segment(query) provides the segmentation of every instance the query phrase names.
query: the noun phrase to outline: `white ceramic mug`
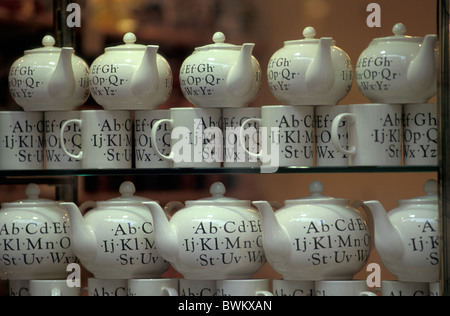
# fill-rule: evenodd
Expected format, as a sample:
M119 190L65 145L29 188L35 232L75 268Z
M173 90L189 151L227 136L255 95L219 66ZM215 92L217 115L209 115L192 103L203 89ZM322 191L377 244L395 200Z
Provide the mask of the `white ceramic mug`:
M178 279L132 279L128 281L128 296L178 296L178 287L179 289Z
M243 122L243 126L258 122L260 126L260 133L261 151L258 153L254 153L245 148L245 151L251 156L261 159L263 168L275 168L275 170L279 167L310 167L314 165L314 107L310 106L263 106L261 112L261 119L250 119ZM241 143L245 144L244 140L245 130L241 129Z
M30 296L29 289L30 282L27 280L9 280L9 296Z
M82 149L79 154L75 155L69 152L68 148L62 142L62 147L65 154L74 159L81 160L83 169L127 169L132 168L132 120L130 111L118 111L89 110L85 111L81 111L80 119L74 119L66 121L62 126L60 138L65 139L64 133L68 126L75 124L79 125L81 129L82 141Z
M80 296L81 291L79 287L69 287L67 284L67 280L30 280L29 291L30 289L30 296Z
M356 104L348 106L348 113L344 113L337 116L334 121L332 127L332 140L333 144L340 152L349 156L349 166L402 166L402 105L378 104ZM343 119L347 120L349 132L349 149L344 148L340 142L339 133L339 128Z
M171 125L171 144L172 148L169 154L162 153L161 149L156 146L155 149L156 153L161 159L172 162L175 168L218 168L222 166L223 156L223 135L221 127L222 125L222 113L220 109L186 108L172 108L170 111L170 119L162 119L155 123L152 129L151 139L153 144L157 144L158 140L157 133L163 123Z
M274 296L270 291L270 283L268 279L252 279L250 280L223 280L217 281L217 295L220 296Z
M246 141L245 148L248 148L252 152L257 153L259 148L258 131L259 126L256 122L249 126L244 126L243 122L251 118L261 118L261 108L257 107L251 107L247 108L229 108L223 109L223 120L224 142L224 168L231 168L259 167L261 164L259 160L255 157L248 155L241 144L240 135L240 130L245 129L249 131L246 136ZM248 129L254 126L254 130L250 130Z
M429 283L404 282L398 281L382 281L382 296L429 296L430 292Z
M403 122L404 158L405 166L438 166L438 127L437 104L406 104L403 109Z
M179 279L179 296L215 296L217 287L215 280L199 280Z
M151 130L156 122L162 119L170 119L170 110L152 110L150 111L136 111L134 117L135 143L135 165L137 169L148 169L169 168L173 167L172 161L164 160L157 155L155 151L155 146L151 140ZM163 154L167 154L170 153L171 147L171 131L168 124L161 124L156 132L156 145Z
M70 157L66 155L60 143L64 142L66 149L71 153L75 155L79 153L81 149L81 131L79 126L75 123L68 125L63 133L64 137L63 139L60 138L61 134L61 127L66 121L74 119L80 119L80 111L60 111L56 112L44 112L45 122L45 157L46 169L54 170L69 169L81 169L81 161Z
M319 106L315 107L315 126L316 148L316 165L320 167L337 167L348 166L348 157L344 154L336 149L332 143L331 130L334 119L339 115L348 111L348 107L341 105L338 106L335 105L331 106ZM348 149L348 128L346 120L344 118L339 125L338 131L340 143L344 148Z
M365 280L352 280L334 281L325 281L315 281L315 290L316 296L376 296L376 293L371 292Z
M88 281L88 296L99 296L103 297L116 296L127 296L128 292L128 280L109 280L105 279L89 278Z
M315 281L307 281L285 280L273 280L273 292L275 296L315 296Z
M44 117L43 112L32 112L12 111L0 112L0 170L39 170L44 169Z

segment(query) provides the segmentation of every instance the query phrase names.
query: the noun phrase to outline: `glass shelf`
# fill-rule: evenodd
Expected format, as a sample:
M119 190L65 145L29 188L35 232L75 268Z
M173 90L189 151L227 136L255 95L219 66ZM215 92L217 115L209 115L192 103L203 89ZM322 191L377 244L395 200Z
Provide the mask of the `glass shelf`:
M85 177L94 176L113 176L166 175L196 175L219 174L264 174L258 166L254 168L185 168L176 169L172 168L166 169L90 169L68 170L8 170L0 171L0 178L37 177L52 177L75 176L81 176ZM438 167L425 166L403 167L377 167L366 166L362 167L281 167L273 174L287 174L340 173L438 173Z

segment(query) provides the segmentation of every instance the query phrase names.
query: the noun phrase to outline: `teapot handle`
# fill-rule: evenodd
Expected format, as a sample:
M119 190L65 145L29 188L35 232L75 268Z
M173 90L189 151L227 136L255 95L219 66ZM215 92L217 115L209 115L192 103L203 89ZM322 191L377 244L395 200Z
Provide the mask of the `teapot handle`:
M353 202L351 206L355 209L357 210L361 209L364 211L359 213L364 216L365 220L366 219L369 230L369 231L371 238L371 249L375 249L375 240L374 236L375 236L374 232L374 228L375 226L372 214L368 208L364 203L364 202L365 201L357 200Z
M277 201L268 201L269 203L275 211L281 209L283 207L282 203L281 203Z
M178 201L174 201L167 203L164 207L164 211L169 218L171 218L176 212L185 207L186 206L182 203Z
M83 214L84 215L87 211L89 209L93 209L97 207L97 202L93 201L87 201L83 203L82 203L80 207L79 207L81 214Z

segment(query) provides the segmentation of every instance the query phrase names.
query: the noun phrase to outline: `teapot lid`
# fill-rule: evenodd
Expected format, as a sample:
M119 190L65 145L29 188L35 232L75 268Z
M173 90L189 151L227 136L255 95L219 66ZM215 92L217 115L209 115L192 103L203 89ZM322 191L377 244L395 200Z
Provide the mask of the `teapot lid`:
M26 55L30 54L41 53L59 53L61 52L61 48L57 47L54 46L56 42L53 36L50 35L46 35L42 40L42 47L30 50L26 50L25 53Z
M121 196L105 201L97 202L97 206L116 206L119 204L124 204L128 205L133 204L142 204L142 202L148 202L153 200L151 200L143 197L135 196L136 189L133 183L129 181L124 181L121 185L119 189Z
M317 35L315 28L311 26L307 26L303 31L303 33L304 39L286 41L284 46L293 45L313 44L318 44L320 41L320 39L314 37ZM335 41L333 39L333 45L335 45Z
M203 51L218 50L234 50L239 51L241 50L241 46L236 45L228 43L225 43L226 39L226 37L224 33L220 32L216 32L213 36L212 40L213 40L214 44L210 44L205 46L198 47L194 50L197 52Z
M123 41L125 44L112 47L105 48L105 52L116 51L144 51L146 47L145 45L140 44L136 44L137 38L135 34L131 32L127 32L123 37Z
M422 43L423 41L423 37L419 37L409 36L405 35L407 30L405 25L402 23L399 23L395 24L392 30L394 36L383 37L374 39L373 42L377 42L379 41L384 42L388 41L390 42L394 41L407 42L415 42Z
M251 204L251 202L247 200L241 200L224 196L226 189L223 183L219 182L215 182L217 183L212 184L210 188L210 192L212 196L193 201L186 201L186 206L203 205L209 205L214 206L212 205L227 206L236 206L249 207Z
M8 203L2 203L2 207L5 208L30 207L31 206L58 206L58 203L55 201L47 199L39 198L39 195L41 191L39 186L33 183L26 186L25 192L26 199Z
M322 182L318 181L314 181L309 185L309 190L311 194L310 196L294 200L286 200L284 205L295 205L318 204L324 204L341 205L346 206L350 203L348 199L336 198L323 195L324 189Z
M427 193L423 196L421 196L410 199L405 200L401 200L400 199L399 204L421 204L425 203L430 204L437 204L438 202L438 181L432 179L425 182L424 187L424 191Z

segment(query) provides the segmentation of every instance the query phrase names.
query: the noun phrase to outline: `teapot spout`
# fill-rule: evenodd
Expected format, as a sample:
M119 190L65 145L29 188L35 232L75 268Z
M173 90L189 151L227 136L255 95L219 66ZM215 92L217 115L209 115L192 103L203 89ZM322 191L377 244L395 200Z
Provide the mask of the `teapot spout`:
M90 227L86 223L78 207L73 203L60 203L60 206L64 208L68 212L71 226L71 238L73 250L76 256L82 260L92 261L96 255L97 251L97 246L96 237L94 233Z
M403 258L404 252L404 248L401 236L390 220L386 211L379 201L368 201L363 203L365 208L369 210L372 215L374 224L375 246L381 258L391 262L398 262Z
M272 207L267 201L257 201L253 203L258 209L261 213L262 217L263 244L265 253L269 260L275 262L283 262L287 260L290 256L291 252L290 251L291 247L288 234L285 230L279 223L276 217Z
M143 205L147 207L150 211L152 215L155 231L155 244L158 251L165 260L172 263L178 261L178 239L177 234L175 230L169 221L164 211L158 203L154 202L143 202Z
M333 45L333 38L321 38L319 45L318 50L314 59L308 68L305 79L307 87L311 90L317 93L325 93L329 91L334 85L335 81L335 73L333 64L332 60L331 49Z
M253 69L252 54L255 44L247 43L242 46L240 54L236 63L231 69L227 77L227 88L229 92L236 96L243 96L249 92L252 87L254 74Z
M435 48L437 40L437 35L427 35L424 40L421 48L419 53L411 62L407 72L407 79L409 84L411 88L425 90L429 89L432 85L436 83L437 75L436 56L435 52Z
M72 58L73 54L73 48L65 47L61 49L61 51L58 63L49 81L48 86L48 94L54 98L61 99L69 98L74 94L76 82L75 81L75 76L73 70Z
M156 94L159 88L159 75L157 63L157 58L158 54L159 46L150 45L146 47L146 49L142 61L140 65L133 75L131 85L133 94L139 98L146 97L150 97Z

